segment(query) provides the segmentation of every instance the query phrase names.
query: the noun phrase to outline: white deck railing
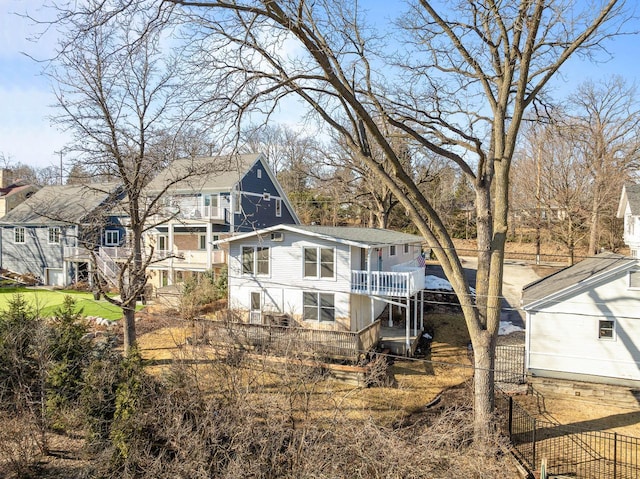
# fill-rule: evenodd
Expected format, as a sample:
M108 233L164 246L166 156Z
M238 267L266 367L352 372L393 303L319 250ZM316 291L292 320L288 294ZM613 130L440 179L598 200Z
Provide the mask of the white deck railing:
M354 293L381 296L409 297L418 291L424 288L424 268L407 268L407 271L352 271L351 280L351 291Z

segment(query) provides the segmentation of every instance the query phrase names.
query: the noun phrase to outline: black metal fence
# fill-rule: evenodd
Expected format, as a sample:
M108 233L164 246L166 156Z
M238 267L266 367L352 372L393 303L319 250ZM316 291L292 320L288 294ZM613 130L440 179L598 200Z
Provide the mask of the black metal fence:
M640 479L640 438L613 433L597 431L590 431L533 417L510 396L500 393L496 397L498 409L502 412L503 428L508 434L514 450L521 461L530 471L539 471L542 460L546 459L546 470L548 475L560 475L588 479Z
M495 382L501 383L524 384L526 375L525 366L525 349L524 345L505 345L496 347L496 353L494 371Z

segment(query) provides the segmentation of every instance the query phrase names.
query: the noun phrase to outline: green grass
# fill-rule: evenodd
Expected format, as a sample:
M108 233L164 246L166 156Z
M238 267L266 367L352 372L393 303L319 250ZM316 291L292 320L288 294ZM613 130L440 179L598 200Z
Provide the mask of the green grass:
M116 320L122 318L122 312L120 308L110 303L103 299L96 301L91 293L66 290L53 290L37 289L21 287L9 287L5 288L0 288L0 311L4 311L8 309L8 303L15 294L21 294L39 313L39 317L45 317L52 316L57 309L63 304L64 299L67 295L73 297L76 301L76 307L82 310L82 314L86 316L95 316L111 320ZM136 309L142 309L141 305Z

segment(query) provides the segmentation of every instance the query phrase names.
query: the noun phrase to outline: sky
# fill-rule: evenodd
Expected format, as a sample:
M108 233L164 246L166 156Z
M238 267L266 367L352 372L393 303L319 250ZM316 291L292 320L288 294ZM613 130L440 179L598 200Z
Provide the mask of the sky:
M55 100L49 80L41 75L42 65L29 58L24 51L37 58L49 58L54 50L54 42L50 36L36 43L27 40L40 30L30 20L16 16L14 12L22 13L27 8L37 13L33 8L39 4L40 0L0 0L0 154L14 163L21 163L36 167L60 166L60 153L69 139L67 134L56 129L49 119L55 112ZM614 58L608 62L595 64L577 59L570 60L561 71L563 75L555 80L553 87L557 96L564 96L585 79L601 80L612 74L619 74L631 84L637 81L640 75L640 49L637 36L618 37L606 46ZM391 10L386 2L374 2L369 7L370 14L381 5L386 5L381 9L386 16Z

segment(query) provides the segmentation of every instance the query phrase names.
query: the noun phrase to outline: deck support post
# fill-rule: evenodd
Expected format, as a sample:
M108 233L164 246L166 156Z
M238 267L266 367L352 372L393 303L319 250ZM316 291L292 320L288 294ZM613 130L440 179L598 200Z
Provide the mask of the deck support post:
M423 331L424 329L424 290L421 290L420 295L420 330Z
M418 295L417 292L413 298L413 335L416 336L418 335Z
M405 355L408 356L410 355L410 345L411 347L410 341L411 343L410 334L410 318L411 320L410 311L410 297L407 297L406 310L405 314L406 332L406 348Z
M169 261L168 282L169 286L174 284L174 259L173 255L174 239L174 226L173 221L170 220L168 230L168 241Z
M212 270L212 258L213 248L211 243L212 239L212 225L209 220L206 225L206 251L207 255L206 264L207 270Z
M389 308L388 323L389 327L392 327L393 325L393 304L389 303Z

